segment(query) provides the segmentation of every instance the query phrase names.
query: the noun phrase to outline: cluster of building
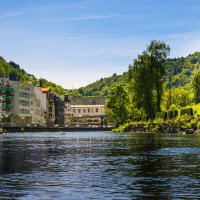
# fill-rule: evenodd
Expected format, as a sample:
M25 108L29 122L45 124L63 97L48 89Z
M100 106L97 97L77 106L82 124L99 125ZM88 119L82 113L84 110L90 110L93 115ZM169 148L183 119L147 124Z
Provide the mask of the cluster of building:
M33 126L45 126L49 127L58 126L68 126L81 119L85 119L96 120L100 117L105 115L105 111L104 107L105 103L105 97L91 97L83 98L77 97L61 96L53 92L48 88L34 86L32 83L26 83L19 81L12 81L7 78L3 77L0 80L0 123L4 125Z

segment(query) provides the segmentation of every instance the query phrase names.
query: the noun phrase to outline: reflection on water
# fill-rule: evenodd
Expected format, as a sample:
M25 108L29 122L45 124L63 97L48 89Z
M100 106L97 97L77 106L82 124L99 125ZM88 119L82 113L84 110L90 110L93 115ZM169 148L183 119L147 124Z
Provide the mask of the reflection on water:
M0 199L198 199L200 192L200 175L199 171L200 159L200 137L193 135L188 136L184 135L158 134L131 134L95 132L77 132L75 133L30 133L18 134L0 135Z

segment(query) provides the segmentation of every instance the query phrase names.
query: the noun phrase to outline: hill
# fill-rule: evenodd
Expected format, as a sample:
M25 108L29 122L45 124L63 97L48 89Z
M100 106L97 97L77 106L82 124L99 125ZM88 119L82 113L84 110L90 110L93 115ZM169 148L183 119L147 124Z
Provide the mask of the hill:
M117 83L121 82L126 83L128 74L128 71L123 73L122 75L117 75L115 72L111 77L102 78L93 83L90 84L85 87L82 87L78 89L67 91L61 86L51 82L45 79L38 79L32 74L27 73L24 69L22 69L19 65L12 61L8 62L5 61L4 58L0 57L0 76L2 77L6 76L10 78L10 80L20 80L24 82L28 82L31 81L34 85L39 86L42 80L43 87L49 87L54 92L61 95L69 93L70 95L81 96L107 96L111 88ZM200 52L196 52L193 54L191 54L186 57L176 58L171 58L167 59L165 65L166 70L164 78L165 86L164 90L169 88L169 76L171 79L171 86L176 88L181 86L190 87L191 80L195 71L196 70L200 69Z
M12 61L8 62L5 61L3 57L0 57L0 77L9 77L10 80L17 81L21 81L27 83L27 82L31 82L36 86L40 86L40 82L42 81L43 85L43 87L47 87L51 88L52 91L57 93L58 94L62 95L67 93L65 89L62 87L46 80L47 79L38 79L32 74L27 73L24 69L22 69L19 65Z
M169 88L169 77L171 77L171 86L176 88L179 87L184 86L189 87L191 80L195 70L200 69L200 52L196 52L193 54L191 54L184 58L185 57L177 58L170 58L166 60L165 66L166 70L164 78L165 86L164 90ZM70 94L78 96L107 96L109 92L110 88L111 88L117 83L121 82L126 83L128 74L128 72L125 72L121 75L113 74L113 76L105 78L101 78L101 79L84 87L70 91Z

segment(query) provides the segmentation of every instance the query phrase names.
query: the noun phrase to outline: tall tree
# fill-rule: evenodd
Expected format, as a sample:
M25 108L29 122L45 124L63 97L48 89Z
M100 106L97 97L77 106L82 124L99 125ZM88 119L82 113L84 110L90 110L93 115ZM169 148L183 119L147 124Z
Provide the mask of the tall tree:
M128 114L127 105L129 102L128 96L123 83L118 83L112 88L107 98L106 103L106 110L109 115L110 119L111 117L117 126L118 125L125 123L128 118Z
M147 52L150 56L151 60L151 64L152 72L154 77L154 81L156 92L156 97L157 101L156 102L157 108L157 112L160 112L161 110L160 106L161 102L161 98L163 93L163 79L165 72L165 68L164 64L170 52L170 47L163 42L154 40L150 42L150 44L147 48Z
M198 70L194 75L194 77L192 81L192 84L194 92L195 98L195 102L196 104L200 103L200 70Z
M150 58L149 54L145 51L140 55L138 55L137 59L134 60L134 64L133 66L129 66L129 84L131 91L133 94L133 102L135 102L136 108L141 110L142 109L152 118L154 117L155 113L153 104L153 86L154 88L153 81L152 71L151 67Z

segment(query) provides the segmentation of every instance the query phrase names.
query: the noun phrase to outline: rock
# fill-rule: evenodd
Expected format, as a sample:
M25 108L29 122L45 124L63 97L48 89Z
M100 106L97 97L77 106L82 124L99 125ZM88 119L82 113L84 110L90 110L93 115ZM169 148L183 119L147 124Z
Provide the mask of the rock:
M192 129L187 129L186 132L186 134L193 134L194 132L194 130Z
M184 131L180 131L179 134L185 135L187 133Z
M200 129L196 130L193 134L200 134L200 130L198 130Z

